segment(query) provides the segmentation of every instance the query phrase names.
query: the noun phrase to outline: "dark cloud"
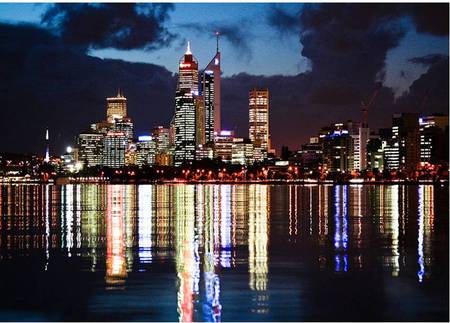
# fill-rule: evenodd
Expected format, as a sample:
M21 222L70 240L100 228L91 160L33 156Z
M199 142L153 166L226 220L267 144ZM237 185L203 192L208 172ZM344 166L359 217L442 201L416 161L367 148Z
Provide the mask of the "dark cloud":
M448 56L440 54L429 54L429 55L418 57L414 57L409 59L408 61L415 64L422 65L427 67L431 65L435 64L443 60L448 60Z
M131 63L118 60L102 59L89 56L82 51L61 44L58 38L45 30L30 26L17 26L0 24L0 60L3 61L0 82L0 95L2 99L2 118L0 118L0 127L4 129L0 151L43 153L43 136L46 126L50 128L53 153L61 153L66 145L73 143L75 134L88 128L90 123L105 119L106 97L115 95L119 86L128 98L129 112L135 122L138 131L149 131L154 126L160 124L168 124L174 109L175 76L163 67L151 64Z
M422 75L410 85L408 92L401 96L396 103L396 108L402 111L416 111L423 114L440 113L448 113L449 105L449 60L448 56L444 56L437 60L428 60L430 66L427 72Z
M172 4L147 4L117 3L113 4L103 3L98 4L88 3L69 4L65 3L56 3L42 16L42 23L51 28L68 44L97 49L104 48L131 49L142 49L151 50L166 46L175 38L174 34L170 33L164 24L169 18L169 12L174 9Z
M252 35L244 29L248 23L242 22L237 24L223 23L207 23L209 24L190 23L180 24L178 27L192 30L198 35L209 35L211 38L216 37L215 32L220 32L220 38L224 39L230 43L239 54L249 60L253 54L249 45L249 40L251 39Z
M412 18L418 32L427 33L438 36L444 36L449 34L449 3L418 3L416 4L412 4L409 6Z
M266 17L269 24L279 30L281 35L287 34L298 33L300 25L298 17L300 11L296 10L286 10L278 6L272 6L268 12Z

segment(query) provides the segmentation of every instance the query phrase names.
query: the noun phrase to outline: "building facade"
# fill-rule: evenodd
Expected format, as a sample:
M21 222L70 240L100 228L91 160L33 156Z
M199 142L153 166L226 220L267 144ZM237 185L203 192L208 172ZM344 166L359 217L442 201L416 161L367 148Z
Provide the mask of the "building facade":
M267 152L270 150L269 137L269 93L268 89L258 89L254 88L249 93L249 137L255 147L261 148L263 150Z
M127 99L122 95L120 91L119 91L116 97L111 97L107 98L107 122L112 123L113 123L114 119L119 119L127 117Z

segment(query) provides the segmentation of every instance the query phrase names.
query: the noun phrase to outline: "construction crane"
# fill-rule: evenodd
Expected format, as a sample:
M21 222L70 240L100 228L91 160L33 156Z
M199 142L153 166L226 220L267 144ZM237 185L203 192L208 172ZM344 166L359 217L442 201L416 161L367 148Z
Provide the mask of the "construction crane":
M376 97L377 97L382 86L382 85L379 81L376 85L373 93L372 96L368 102L369 103L365 103L365 101L361 101L361 105L363 116L363 121L362 126L363 128L367 128L368 126L368 110L372 105Z

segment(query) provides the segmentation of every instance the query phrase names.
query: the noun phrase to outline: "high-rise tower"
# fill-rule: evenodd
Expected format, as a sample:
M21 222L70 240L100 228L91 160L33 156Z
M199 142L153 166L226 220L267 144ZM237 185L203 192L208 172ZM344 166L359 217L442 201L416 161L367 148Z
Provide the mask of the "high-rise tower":
M219 32L216 32L217 42L215 55L203 72L202 79L202 94L205 100L205 112L206 122L205 126L206 142L214 142L214 132L219 133L221 129L221 70L220 65L221 61L221 57L219 49Z
M107 98L107 120L109 123L113 123L114 119L118 119L125 118L127 115L127 100L119 90L117 96L115 97L111 97Z
M189 93L193 93L198 95L199 86L198 85L198 63L191 51L190 46L190 42L188 42L186 51L184 55L181 59L179 63L179 78L177 88L178 91L184 91Z
M175 142L174 161L176 167L185 162L193 161L195 159L196 137L196 100L195 98L198 94L198 64L190 49L190 43L188 42L187 50L179 64L179 77L175 99L175 115L174 119L175 135Z
M269 93L268 89L255 89L250 90L249 95L249 137L252 142L256 148L260 148L267 152L271 149L269 139Z
M47 164L50 160L49 147L49 131L47 127L46 131L45 140L46 145L45 158L44 160Z

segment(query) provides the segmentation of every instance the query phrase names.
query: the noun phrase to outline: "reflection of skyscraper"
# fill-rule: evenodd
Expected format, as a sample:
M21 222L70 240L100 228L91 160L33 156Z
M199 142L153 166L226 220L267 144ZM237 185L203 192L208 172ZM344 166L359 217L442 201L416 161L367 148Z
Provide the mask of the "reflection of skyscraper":
M219 32L216 33L217 39L217 44L216 53L212 60L206 67L202 76L202 94L205 98L206 136L206 142L214 142L214 132L219 133L221 129L221 67L220 69L221 58L218 43Z
M249 286L253 291L257 291L255 297L255 301L257 305L256 313L265 313L269 310L267 308L268 294L260 292L266 291L268 279L268 237L269 233L268 224L268 205L270 196L268 191L269 186L262 185L248 186L249 192L249 207L248 211L249 215L248 229L249 233L248 241L249 255L248 264L249 262Z
M127 276L125 251L124 232L124 212L125 186L121 185L109 185L107 189L107 201L106 224L107 231L106 234L107 247L106 262L106 283L113 285L124 283Z
M153 220L153 191L152 193L153 186L147 185L138 185L138 201L139 205L138 212L138 233L139 255L139 261L142 263L148 263L152 262L152 242Z

